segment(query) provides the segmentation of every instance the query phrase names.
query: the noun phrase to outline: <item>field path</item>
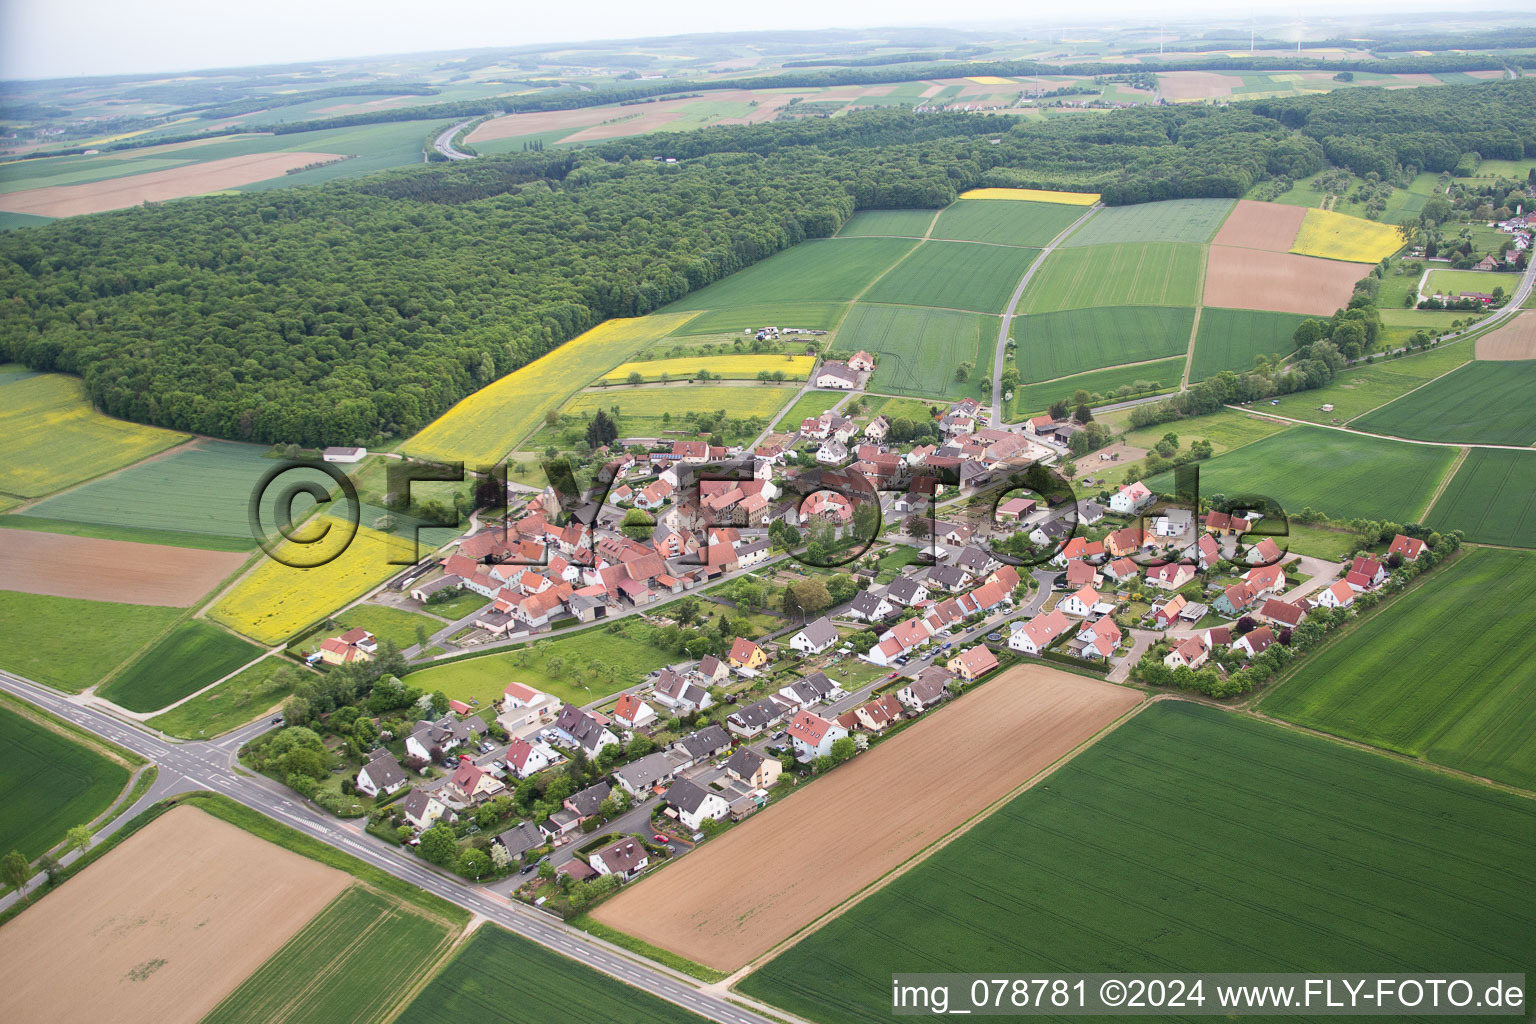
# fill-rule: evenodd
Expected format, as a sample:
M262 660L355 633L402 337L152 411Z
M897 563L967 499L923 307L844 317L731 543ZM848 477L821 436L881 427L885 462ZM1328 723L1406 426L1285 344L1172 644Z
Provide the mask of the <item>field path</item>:
M1203 310L1203 305L1196 305L1186 355L1186 363L1181 377L1180 386L1181 390L1188 387L1199 327Z
M993 363L992 396L989 426L998 427L1002 422L1001 406L1002 396L1001 377L1005 361L1005 351L1012 319L1026 287L1037 270L1055 249L1074 231L1090 218L1103 204L1095 203L1086 210L1081 217L1065 228L1046 245L1026 270L1012 294L1000 322Z
M1449 448L1477 448L1528 452L1532 450L1531 446L1445 441L1433 441L1401 437L1394 435L1369 432L1344 426L1319 423L1285 416L1271 412L1260 412L1237 405L1227 404L1224 408L1252 415L1286 421L1295 424L1301 424L1350 433L1358 435L1410 444Z
M1400 395L1394 397L1345 421L1345 426L1351 423L1399 401L1441 379L1469 365L1476 359L1475 358L1467 363L1459 364L1441 374L1424 381L1419 385Z
M1470 448L1462 445L1459 449L1457 456L1444 475L1429 501L1420 517L1421 521L1427 518L1439 500L1466 460L1470 452Z

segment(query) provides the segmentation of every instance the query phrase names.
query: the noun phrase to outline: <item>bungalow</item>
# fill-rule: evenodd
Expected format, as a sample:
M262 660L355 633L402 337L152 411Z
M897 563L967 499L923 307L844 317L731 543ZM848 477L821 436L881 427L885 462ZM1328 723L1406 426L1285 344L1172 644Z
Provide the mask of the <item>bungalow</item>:
M1306 617L1307 609L1304 603L1298 604L1284 601L1277 598L1269 598L1257 612L1257 617L1278 626L1292 628L1299 624Z
M1244 635L1232 644L1232 649L1241 653L1250 658L1262 653L1277 639L1271 627L1264 626L1255 629Z
M847 730L833 721L821 717L807 710L802 710L797 713L787 729L798 759L803 762L830 755L832 745L838 740L847 736Z
M1240 615L1253 604L1257 597L1253 587L1246 583L1238 583L1226 587L1213 603L1214 609L1219 613L1228 617L1235 617Z
M974 680L997 667L999 663L991 650L984 645L977 645L962 652L949 660L945 667L951 673L969 682Z
M888 728L906 718L900 700L887 693L853 710L852 717L858 727L880 735ZM840 716L838 720L841 724L845 716Z
M1167 628L1177 621L1180 613L1186 603L1185 596L1176 593L1172 598L1162 605L1154 607L1153 612L1154 622L1161 628Z
M619 745L619 738L608 728L605 720L569 704L564 704L559 715L551 726L551 730L566 744L578 747L589 756L596 756L605 745Z
M1346 582L1341 580L1334 583L1320 593L1315 603L1321 606L1331 608L1348 608L1355 602L1355 590Z
M709 707L714 702L705 688L691 681L685 676L670 669L662 669L652 692L652 700L680 714L686 714Z
M1099 603L1099 594L1090 586L1085 586L1076 592L1062 599L1058 605L1058 609L1068 615L1081 617L1091 614L1095 605Z
M1109 500L1109 509L1123 515L1135 515L1152 503L1154 496L1143 482L1139 481L1122 486Z
M948 696L948 687L951 677L946 671L933 666L922 669L917 676L896 692L895 697L914 713L920 713L941 702Z
M551 759L546 747L542 744L535 744L522 737L515 737L510 742L505 754L505 761L509 770L519 779L528 778L549 766Z
M779 760L768 756L754 749L745 746L740 748L725 762L724 769L727 775L735 780L753 788L768 788L775 784L783 770Z
M829 618L824 616L807 625L791 637L789 643L790 647L803 655L814 655L823 653L839 642L840 634Z
M1147 585L1171 591L1177 590L1194 579L1195 573L1194 565L1183 562L1170 563L1149 569L1147 573Z
M613 875L625 882L634 878L648 866L648 855L643 844L634 838L625 838L592 854L588 859L590 867L600 875Z
M845 613L848 617L871 623L884 618L895 610L895 606L884 597L865 590L856 595Z
M767 656L763 649L753 642L743 637L739 637L734 640L728 656L729 664L738 669L744 669L755 670L763 666L768 660Z
M842 390L851 390L858 386L859 373L847 364L839 361L827 361L817 372L815 378L815 386L819 388L828 388Z
M408 785L408 778L395 757L386 750L373 751L370 761L360 769L356 779L356 789L368 797L376 797L381 791L387 795L392 795Z
M1037 656L1053 641L1069 628L1070 622L1058 608L1037 616L1023 624L1016 623L1008 642L1010 649Z
M712 724L704 728L680 737L672 743L669 750L676 756L685 760L681 767L689 767L707 761L728 751L733 743L726 730L717 724Z
M614 721L624 728L633 730L643 728L655 722L659 716L638 695L631 693L623 693L615 705L613 716Z
M445 803L440 800L434 795L423 790L412 788L399 805L406 820L419 831L429 828L440 820L453 821L455 816Z
M613 770L612 776L621 788L634 797L639 797L653 787L669 783L682 765L676 752L668 750L654 752Z
M704 820L720 821L729 814L729 804L717 793L703 788L688 780L678 780L669 787L663 798L670 807L677 812L679 820L691 830L698 830Z
M1415 561L1426 547L1425 541L1399 534L1394 537L1389 549L1389 554L1397 554L1409 561Z
M1165 665L1171 668L1186 667L1196 670L1206 663L1209 657L1210 650L1199 636L1183 639L1163 660Z

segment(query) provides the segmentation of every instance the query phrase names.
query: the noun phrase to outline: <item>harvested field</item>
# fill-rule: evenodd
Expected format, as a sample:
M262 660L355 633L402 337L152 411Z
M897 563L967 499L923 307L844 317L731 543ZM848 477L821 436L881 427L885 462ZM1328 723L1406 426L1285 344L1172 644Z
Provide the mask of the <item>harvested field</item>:
M0 210L50 217L65 217L131 207L146 202L159 202L228 189L282 176L290 169L343 158L337 154L307 152L277 152L244 155L85 184L29 189L0 196Z
M477 143L565 129L572 131L600 124L621 115L620 110L627 112L632 108L591 107L582 109L512 114L486 121L474 129L465 140L470 145Z
M1307 215L1307 208L1240 199L1211 242L1218 246L1232 246L1280 253L1289 252Z
M626 890L594 912L596 920L718 970L733 970L762 955L1003 797L1101 730L1140 701L1138 692L1031 664L1017 667L975 692L962 697L829 775L694 852L682 863ZM767 863L774 866L743 885L743 872Z
M1171 101L1201 100L1229 96L1235 88L1241 87L1242 81L1240 76L1201 71L1183 71L1158 74L1159 90L1163 97Z
M189 607L247 560L244 554L77 537L35 531L13 531L0 549L0 589L63 597L169 607Z
M1209 251L1203 305L1227 308L1242 308L1326 316L1347 305L1355 283L1368 273L1369 265L1326 260L1286 253L1212 244Z
M1476 344L1476 358L1480 360L1509 361L1536 359L1536 311L1525 311L1515 315L1509 323L1501 328L1477 339Z
M90 1024L109 1018L118 1024L164 1024L199 1021L349 883L346 874L274 845L190 807L172 809L0 931L0 978L17 1019Z

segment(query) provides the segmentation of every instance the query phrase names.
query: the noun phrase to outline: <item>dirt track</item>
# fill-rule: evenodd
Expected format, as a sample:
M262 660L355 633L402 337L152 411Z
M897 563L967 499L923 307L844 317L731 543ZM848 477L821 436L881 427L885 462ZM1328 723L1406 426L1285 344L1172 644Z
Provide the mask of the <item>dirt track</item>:
M348 875L269 843L191 807L174 808L0 930L0 985L7 995L7 1019L65 1024L168 1024L197 1022L351 882Z
M208 161L165 170L132 175L84 184L36 188L0 195L0 210L51 217L65 217L130 207L145 202L157 202L209 193L282 176L290 169L340 158L335 154L304 152L279 152L254 154Z
M1017 667L813 783L598 908L593 917L605 924L719 970L734 970L757 958L877 880L1034 776L1141 701L1137 691L1035 665Z
M1326 316L1347 305L1355 283L1370 271L1370 264L1355 264L1250 248L1240 248L1213 244L1209 251L1203 302L1207 306L1275 311Z
M189 607L245 562L248 554L183 548L20 530L7 530L5 542L0 548L0 589L61 597L169 607Z
M1502 361L1527 360L1536 359L1536 310L1519 312L1504 326L1476 340L1475 356L1479 360Z
M1305 207L1245 200L1239 200L1213 239L1213 245L1230 246L1284 253L1292 248L1307 211Z

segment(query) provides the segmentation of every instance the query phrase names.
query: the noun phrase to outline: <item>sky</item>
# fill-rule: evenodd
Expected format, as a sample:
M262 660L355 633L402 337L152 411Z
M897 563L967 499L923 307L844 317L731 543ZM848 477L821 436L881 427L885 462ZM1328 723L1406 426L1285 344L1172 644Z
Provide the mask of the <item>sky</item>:
M218 0L0 0L0 78L18 79L191 70L387 54L699 32L942 24L931 0L777 0L769 5L704 0L585 0L581 4L529 3L524 0L267 0L250 6ZM1143 0L1096 0L1091 9L1099 20L1127 17L1143 23L1161 13L1168 17L1220 10L1225 19L1250 13L1295 17L1308 11L1400 12L1405 9L1455 9L1453 0L1288 0L1226 0L1171 0L1154 8ZM1044 24L1060 18L1061 6L1034 0L967 0L958 26ZM1486 5L1519 8L1520 2Z

